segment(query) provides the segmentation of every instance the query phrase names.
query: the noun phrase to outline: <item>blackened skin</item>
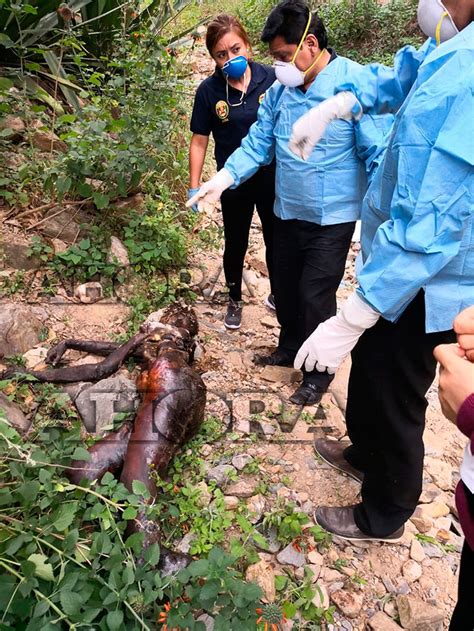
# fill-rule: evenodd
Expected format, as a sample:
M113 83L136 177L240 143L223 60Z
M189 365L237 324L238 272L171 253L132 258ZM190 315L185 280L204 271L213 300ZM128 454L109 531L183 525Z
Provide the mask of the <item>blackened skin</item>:
M135 335L127 342L114 350L102 361L96 364L85 364L77 366L71 366L60 368L47 369L40 371L31 371L18 368L9 368L1 374L1 378L5 379L20 374L25 374L34 376L39 382L60 383L67 383L83 381L90 382L94 382L108 377L118 370L125 360L137 350L143 343L148 336L146 332L140 332ZM89 342L89 348L91 348L93 343ZM102 346L103 342L98 343Z
M128 443L133 426L131 422L126 422L116 431L108 434L89 448L90 460L77 460L72 462L70 468L65 471L68 478L75 484L80 484L81 480L96 481L100 481L107 471L115 475L119 473L122 468L124 459L127 449Z

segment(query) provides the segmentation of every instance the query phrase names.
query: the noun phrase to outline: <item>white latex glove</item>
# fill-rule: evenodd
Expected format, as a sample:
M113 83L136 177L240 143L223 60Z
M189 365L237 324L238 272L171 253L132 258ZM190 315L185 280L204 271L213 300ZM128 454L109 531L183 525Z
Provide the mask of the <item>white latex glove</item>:
M191 207L196 204L201 211L209 209L209 207L213 208L220 198L223 192L233 184L234 180L229 171L223 168L216 173L216 175L202 185L197 193L188 200L185 207Z
M331 375L335 372L346 356L350 353L365 330L375 325L381 315L376 311L355 292L346 301L338 314L321 323L302 345L297 353L294 363L295 369L301 369L304 363L305 371L312 371L316 368L320 372L328 371Z
M292 130L292 134L289 141L289 147L292 152L304 160L307 160L313 150L323 135L329 123L335 119L358 120L362 117L362 108L359 102L352 92L343 91L325 100L302 116L294 123Z

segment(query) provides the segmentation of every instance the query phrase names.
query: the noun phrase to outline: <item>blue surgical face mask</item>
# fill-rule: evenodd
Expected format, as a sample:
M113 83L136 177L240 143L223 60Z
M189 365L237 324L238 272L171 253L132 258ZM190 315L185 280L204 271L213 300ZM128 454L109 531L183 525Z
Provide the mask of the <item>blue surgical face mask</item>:
M237 79L241 77L245 72L247 68L248 64L247 58L243 55L239 55L227 61L222 68L223 73L229 78L233 79Z

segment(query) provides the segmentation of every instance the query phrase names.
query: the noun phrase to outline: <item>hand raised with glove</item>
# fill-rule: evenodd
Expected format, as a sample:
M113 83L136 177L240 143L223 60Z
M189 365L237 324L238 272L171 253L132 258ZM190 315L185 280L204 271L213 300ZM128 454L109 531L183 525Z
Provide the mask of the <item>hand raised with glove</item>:
M326 371L331 374L335 372L345 358L352 350L365 330L375 325L381 314L377 312L355 292L344 304L339 313L320 324L301 346L294 361L294 368L299 369L304 365L306 371L318 370L320 372Z
M345 91L338 94L325 100L302 116L294 123L292 130L292 134L289 141L289 148L293 153L304 160L307 160L314 148L318 143L330 122L336 119L354 120L359 120L362 115L362 108L356 97L350 92Z
M222 193L234 183L234 180L230 173L224 168L209 180L203 184L193 196L189 198L186 207L192 207L197 205L198 210L212 209L221 197Z

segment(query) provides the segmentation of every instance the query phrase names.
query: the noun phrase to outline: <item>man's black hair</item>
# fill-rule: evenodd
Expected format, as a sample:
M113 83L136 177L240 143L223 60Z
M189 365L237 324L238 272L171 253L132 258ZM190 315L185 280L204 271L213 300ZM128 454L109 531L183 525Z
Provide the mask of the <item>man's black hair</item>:
M280 36L284 39L287 44L298 44L305 30L309 17L310 10L307 4L302 0L282 0L270 13L265 23L261 37L261 40L266 43L270 43L275 37ZM309 29L307 34L312 34L317 38L320 49L326 48L328 41L326 29L322 21L316 13L313 13Z

